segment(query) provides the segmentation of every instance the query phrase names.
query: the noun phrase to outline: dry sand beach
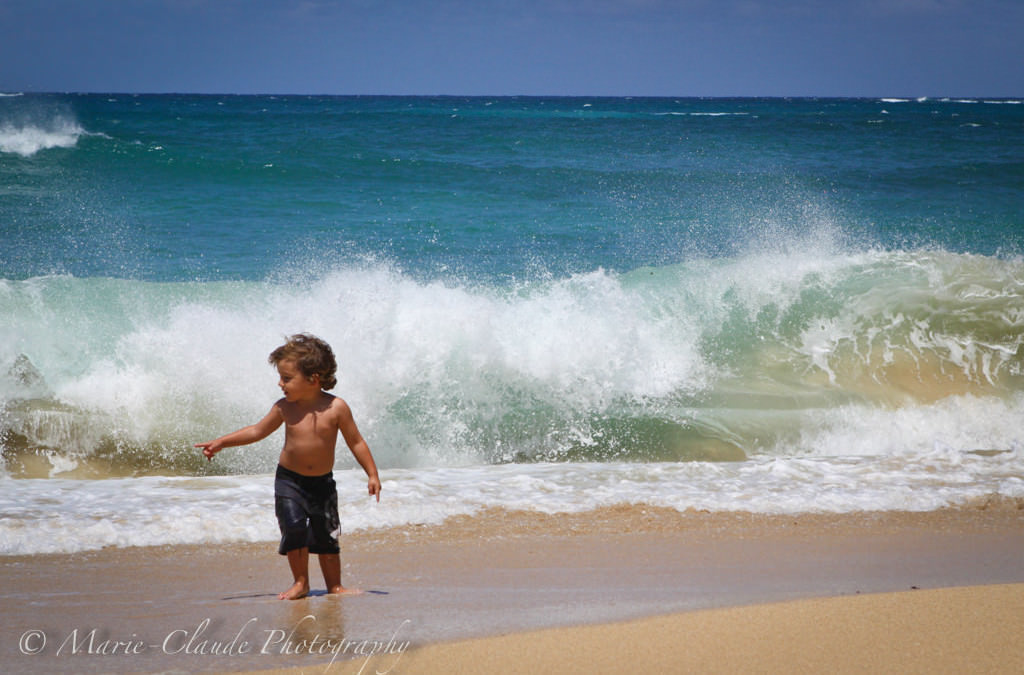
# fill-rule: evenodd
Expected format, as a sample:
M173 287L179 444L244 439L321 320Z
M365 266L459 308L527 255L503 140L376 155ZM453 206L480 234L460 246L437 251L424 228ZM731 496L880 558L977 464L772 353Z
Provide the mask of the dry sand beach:
M772 672L1021 672L1024 668L1024 511L1016 501L1001 501L933 512L781 516L677 511L627 506L555 517L498 510L452 519L437 527L412 527L348 535L344 547L344 581L367 592L349 597L326 597L314 577L314 595L293 603L274 597L289 581L286 566L271 543L208 547L173 546L3 558L1 669L5 672L232 672L282 669L294 673Z

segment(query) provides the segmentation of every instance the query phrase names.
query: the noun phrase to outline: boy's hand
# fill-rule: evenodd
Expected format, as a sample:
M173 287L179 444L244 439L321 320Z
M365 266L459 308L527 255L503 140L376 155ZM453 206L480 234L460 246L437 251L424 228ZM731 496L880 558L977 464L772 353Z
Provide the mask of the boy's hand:
M379 502L380 500L381 484L379 479L376 475L369 477L368 484L368 491L371 496L376 496L376 501Z
M210 461L216 453L217 453L224 447L216 441L212 441L210 442L195 444L195 448L203 448L203 455Z

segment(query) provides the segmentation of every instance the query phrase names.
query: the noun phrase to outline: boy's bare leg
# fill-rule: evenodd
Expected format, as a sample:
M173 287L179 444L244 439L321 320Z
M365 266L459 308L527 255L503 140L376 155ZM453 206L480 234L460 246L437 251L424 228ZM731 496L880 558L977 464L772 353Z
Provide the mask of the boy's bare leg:
M362 593L357 589L351 589L343 587L341 583L340 558L340 554L318 554L319 562L324 578L328 594L351 594Z
M287 552L288 563L293 575L294 582L292 586L278 595L278 599L297 599L302 598L308 595L310 589L309 582L309 573L308 568L309 552L307 547L294 549Z

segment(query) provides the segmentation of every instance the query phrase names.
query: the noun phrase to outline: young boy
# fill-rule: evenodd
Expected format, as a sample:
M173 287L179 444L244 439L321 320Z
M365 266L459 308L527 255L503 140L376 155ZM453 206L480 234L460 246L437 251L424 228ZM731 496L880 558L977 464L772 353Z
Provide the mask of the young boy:
M332 474L337 436L340 431L350 450L368 476L368 491L379 503L381 486L373 456L355 423L349 406L341 399L325 392L336 385L336 361L330 346L315 336L298 334L273 351L267 360L278 369L280 387L284 394L261 421L209 442L196 444L210 461L222 448L249 444L262 440L284 424L285 436L275 479L275 510L282 535L278 552L287 556L294 580L293 586L279 594L279 599L299 599L309 594L309 552L317 553L328 593L357 593L342 586L337 535L339 524L336 489Z

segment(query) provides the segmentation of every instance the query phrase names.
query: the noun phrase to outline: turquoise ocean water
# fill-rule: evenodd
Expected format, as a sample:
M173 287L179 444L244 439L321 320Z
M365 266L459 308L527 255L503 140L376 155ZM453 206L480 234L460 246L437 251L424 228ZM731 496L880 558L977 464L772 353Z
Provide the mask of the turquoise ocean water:
M48 95L8 94L0 103L0 553L76 550L111 545L275 539L271 479L281 438L203 460L191 445L257 420L280 394L265 356L289 333L309 330L332 342L340 361L339 385L383 470L384 497L379 505L365 502L362 475L345 452L337 462L344 529L428 522L490 506L560 512L620 503L773 512L928 509L1024 496L1024 109L1021 100L552 98Z

